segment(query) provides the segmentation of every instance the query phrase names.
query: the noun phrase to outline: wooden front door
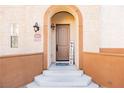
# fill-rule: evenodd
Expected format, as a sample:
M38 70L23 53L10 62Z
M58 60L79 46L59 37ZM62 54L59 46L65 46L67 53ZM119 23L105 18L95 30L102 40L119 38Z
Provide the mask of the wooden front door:
M63 60L69 60L69 44L70 38L69 40L70 33L69 29L70 31L69 27L70 28L69 24L57 24L56 27L56 60L60 61L58 60L62 61Z

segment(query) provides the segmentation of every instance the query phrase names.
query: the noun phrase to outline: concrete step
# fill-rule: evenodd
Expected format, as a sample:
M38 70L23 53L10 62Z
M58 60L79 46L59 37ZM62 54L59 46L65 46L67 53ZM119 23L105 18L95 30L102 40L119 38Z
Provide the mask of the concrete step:
M54 77L56 76L49 77L42 75L38 75L40 76L36 76L34 79L35 82L41 87L84 87L88 86L91 82L91 77L90 77L86 75L85 75L78 77L56 77L58 76Z
M83 71L81 70L76 70L78 71L72 70L73 71L65 70L57 71L59 70L55 71L57 70L53 71L45 70L43 71L43 75L48 76L62 76L69 77L78 76L82 76L83 75Z
M30 88L51 87L77 87L92 88L98 88L99 86L93 82L92 83L92 78L84 74L82 70L80 70L76 69L76 66L70 65L64 66L66 65L62 66L64 65L60 66L56 66L55 64L52 64L49 68L48 70L43 71L43 74L41 75L39 75L35 77L33 82L25 86L29 88Z
M33 81L33 82L30 83L25 86L25 88L40 88L40 87L46 87L46 86L40 86L37 83ZM99 88L99 85L97 85L96 83L92 82L87 86L83 88ZM51 86L47 86L47 87L51 87ZM53 87L53 86L52 86ZM55 87L55 86L54 87Z
M53 65L51 66L50 66L48 70L79 70L74 66L70 66L72 65L66 66L59 66Z
M33 81L33 82L28 84L28 85L25 86L25 88L39 88L46 87L46 86L42 86L37 85L37 83ZM99 88L99 85L98 85L93 82L92 83L87 86L88 87L82 87L85 88ZM56 87L57 86L53 86L52 87ZM52 86L47 86L48 87L50 87ZM68 87L69 87L69 86L68 85ZM70 85L70 87L71 87L71 86Z
M93 82L92 82L85 88L99 88L99 85Z
M27 88L39 88L40 86L34 81L30 83L25 86Z

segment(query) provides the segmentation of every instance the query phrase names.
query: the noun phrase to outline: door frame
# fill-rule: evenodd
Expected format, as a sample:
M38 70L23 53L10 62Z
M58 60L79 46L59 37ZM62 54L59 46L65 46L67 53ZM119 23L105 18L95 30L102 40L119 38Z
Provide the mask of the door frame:
M57 25L68 25L69 27L69 45L70 43L70 24L56 24L56 29L57 27ZM57 44L57 28L56 30L56 46ZM57 60L57 52L56 54L56 61L62 61L64 60L60 60ZM70 60L68 58L68 61ZM67 60L66 60L63 61L66 61L67 61ZM69 50L68 49L68 51L69 51ZM68 56L69 56L69 55L68 54Z
M44 59L42 65L43 63L43 68L44 70L48 68L48 64L49 60L48 61L49 55L48 50L49 46L48 48L49 44L49 40L47 39L49 39L48 35L50 26L50 19L55 13L59 12L64 11L68 12L74 16L74 18L76 18L78 22L78 26L77 24L78 30L78 59L79 69L83 69L83 19L82 15L80 11L76 6L72 5L53 5L49 7L48 6L48 10L47 8L46 11L44 15L44 16L43 20L44 19L43 23L44 21L43 26L43 54L44 58L42 59Z

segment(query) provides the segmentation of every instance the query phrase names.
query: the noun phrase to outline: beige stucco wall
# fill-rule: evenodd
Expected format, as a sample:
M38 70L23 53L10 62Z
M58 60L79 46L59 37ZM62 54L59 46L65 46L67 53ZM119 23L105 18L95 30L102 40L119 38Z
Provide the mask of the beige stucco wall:
M124 9L124 6L100 6L102 7L101 14L101 22L102 20L101 29L101 46L99 47L104 48L124 48L124 11L123 13Z
M2 37L0 37L1 42L0 45L0 47L3 49L0 51L0 55L5 55L16 54L33 53L38 52L42 52L43 50L43 34L40 35L42 35L42 37L41 41L36 42L34 41L34 37L33 24L34 26L35 22L38 22L41 27L40 30L41 33L43 32L43 15L48 6L1 6L0 8L1 12L0 10L0 17L1 15L0 19L2 16L2 21L0 21L0 26L1 24L0 28L0 30L1 28L0 33ZM19 43L18 48L10 48L10 25L11 23L15 23L19 24Z
M41 5L43 6L0 6L0 20L1 18L0 25L0 56L4 55L17 54L32 53L39 52L43 52L43 17L45 12L49 6L45 5ZM98 52L99 46L99 30L99 16L100 10L99 6L77 6L80 10L83 16L83 33L84 49L82 50L87 51L94 52ZM19 44L18 48L10 48L10 25L11 23L15 23L19 24ZM41 39L41 41L34 41L34 36L33 25L36 23L34 22L38 22L40 27Z
M101 7L100 6L90 5L88 6L78 6L78 7L80 10L83 16L83 51L92 52L99 52L100 42L100 32L101 34L100 29L100 24L101 24L100 20L100 16L101 10L100 12Z

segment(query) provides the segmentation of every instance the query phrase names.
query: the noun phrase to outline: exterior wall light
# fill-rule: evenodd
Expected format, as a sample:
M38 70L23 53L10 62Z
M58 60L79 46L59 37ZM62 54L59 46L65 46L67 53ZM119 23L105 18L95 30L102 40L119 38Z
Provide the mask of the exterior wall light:
M52 22L51 27L51 29L54 30L55 28L55 26Z
M37 21L34 26L33 25L34 28L35 33L36 32L39 31L39 27Z

